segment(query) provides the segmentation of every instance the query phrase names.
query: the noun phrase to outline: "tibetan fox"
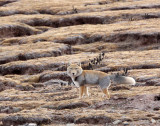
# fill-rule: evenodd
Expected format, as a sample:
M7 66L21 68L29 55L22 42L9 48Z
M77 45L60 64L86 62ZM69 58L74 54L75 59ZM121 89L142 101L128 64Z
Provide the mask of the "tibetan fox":
M133 78L129 77L113 75L109 75L106 73L100 71L90 70L83 70L80 64L70 64L67 68L67 73L71 78L75 85L80 88L79 93L79 98L83 98L82 97L84 93L88 95L89 96L88 92L88 88L87 87L91 86L98 85L104 94L109 100L110 97L110 93L109 95L108 89L111 84L111 81L116 83L120 82L120 84L129 84L133 85L135 84L135 80Z

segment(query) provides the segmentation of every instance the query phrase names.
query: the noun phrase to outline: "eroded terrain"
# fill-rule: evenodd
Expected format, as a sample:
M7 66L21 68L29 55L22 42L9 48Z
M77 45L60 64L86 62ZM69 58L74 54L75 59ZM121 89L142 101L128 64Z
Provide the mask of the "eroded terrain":
M160 33L160 0L79 0L0 0L0 91L0 125L9 126L27 125L33 123L40 125L60 125L73 124L82 126L93 125L129 125L160 126ZM83 69L91 69L88 65L90 61L89 59L93 59L98 56L100 52L105 52L105 58L97 65L93 65L93 69L102 71L111 74L115 72L121 72L125 68L129 69L128 75L134 78L137 82L136 86L122 85L111 85L109 91L112 98L108 100L102 97L102 93L98 87L91 87L89 90L92 96L78 99L78 92L76 88L70 85L71 81L70 77L66 74L66 69L69 62L74 61L81 62Z

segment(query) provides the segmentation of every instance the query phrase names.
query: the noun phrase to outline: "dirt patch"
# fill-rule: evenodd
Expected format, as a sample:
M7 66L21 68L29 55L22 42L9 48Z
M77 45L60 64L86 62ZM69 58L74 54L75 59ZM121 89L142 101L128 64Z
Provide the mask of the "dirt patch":
M82 44L87 44L99 41L102 41L104 36L103 35L95 34L90 36L85 35L81 35L73 36L68 37L63 40L55 40L54 42L58 43L62 43L71 45Z
M3 91L9 89L13 89L11 88L24 91L34 90L35 88L31 85L27 83L26 83L16 80L8 78L5 78L1 77L0 80L0 84L1 86L0 91Z
M136 96L132 98L134 99L130 98L131 99L132 99L128 104L128 105L125 106L127 107L132 107L136 109L142 110L153 111L154 109L155 108L160 106L160 101L158 100L159 96L157 95L144 95L140 96Z
M157 79L153 79L149 80L144 84L148 86L154 86L152 85L156 86L160 86L160 79L159 78Z
M12 24L9 24L5 25L1 25L0 30L0 36L1 38L10 37L17 37L24 36L28 36L41 33L41 31L26 25L22 25Z
M21 125L27 123L35 123L39 125L46 124L52 123L50 122L52 121L48 118L35 117L31 117L17 116L8 116L2 119L3 126L4 125L6 126L15 125L13 126L17 125Z
M66 72L53 72L51 73L45 73L40 76L39 82L44 82L48 81L52 79L56 79L63 80L68 81L66 80L71 81L70 77L68 76Z
M10 3L16 2L18 0L3 0L1 1L0 2L0 6L5 6Z
M139 82L146 82L152 80L157 79L157 77L139 77L139 79L138 77L136 81Z
M0 101L4 101L2 102L7 101L16 101L21 100L19 98L15 97L0 97Z
M76 124L86 123L87 124L103 124L110 123L114 120L112 118L104 116L91 116L89 117L85 117L79 118L76 120L75 121Z
M142 42L138 44L145 45L150 44L150 42L157 43L160 41L160 34L158 33L148 33L150 34L144 33L146 34L137 33L133 32L135 33L128 32L130 33L122 33L124 32L120 33L116 35L116 34L109 37L109 39L108 37L106 41L118 42L127 41L137 41ZM152 41L151 39L152 37Z
M112 86L111 89L112 91L125 90L130 90L130 87L121 85L122 86Z
M50 42L39 42L35 43L27 44L18 45L10 47L11 46L7 46L0 48L2 49L1 54L5 55L4 57L0 56L0 64L4 64L9 62L22 60L23 61L31 59L34 59L44 57L55 57L60 56L66 54L71 54L71 47L68 45L61 44ZM13 51L14 49L14 53Z
M85 35L81 35L69 37L64 39L65 40L55 40L55 42L60 43L68 44L72 45L81 44L87 44L100 41L111 42L113 43L122 42L134 41L139 42L140 45L144 46L148 45L155 43L159 43L160 39L160 37L159 33L151 33L147 34L149 33L142 34L140 33L124 32L123 31L118 33L112 33L114 34L107 36L109 35L98 34L90 35L89 37Z
M103 17L87 16L86 17L84 16L77 16L76 18L76 16L72 18L62 18L58 20L55 20L55 21L51 19L46 21L45 19L37 18L27 21L24 21L24 23L25 23L32 26L47 26L56 28L59 27L71 26L75 25L90 24L103 24L105 20L105 18Z
M158 95L154 97L154 101L160 101L160 95Z
M79 102L75 103L72 103L64 105L66 104L64 104L57 107L57 110L68 109L72 109L84 107L88 107L90 105L88 103L84 102Z
M65 115L63 115L59 114L60 115L56 115L52 117L52 122L59 124L60 121L62 123L60 124L73 123L74 123L75 118L74 120L75 117L67 114Z
M33 86L29 85L17 85L16 87L18 90L25 91L35 90L35 88Z
M110 10L124 10L137 9L147 9L156 8L160 8L160 5L158 4L154 4L156 5L144 5L136 6L122 7L118 7L110 8Z
M0 87L1 85L0 91L3 91L7 89L14 88L16 87L17 82L11 79L3 78L5 77L0 77Z
M44 70L48 70L52 68L58 69L57 68L61 65L56 63L50 63L52 64L40 65L32 65L34 64L30 65L26 64L15 65L7 67L4 68L3 65L0 67L0 70L3 75L10 74L27 74L40 73L44 71Z
M21 111L21 108L14 107L10 106L0 106L0 113L15 113Z
M111 106L115 109L113 110L118 110L122 109L127 110L132 110L134 109L146 111L146 110L149 111L154 111L157 107L157 110L160 106L159 101L160 103L159 96L160 95L154 94L156 95L148 94L146 95L139 95L131 97L125 97L118 95L117 97L116 95L111 98L111 100L107 101L100 102L95 104L92 106L90 107L93 107L95 109L103 109L108 107Z
M7 16L19 14L29 15L32 14L30 15L34 14L36 14L39 13L35 11L29 12L28 12L21 10L15 10L11 11L3 10L5 11L0 11L0 16Z
M0 82L0 83L0 92L4 90L5 90L5 85L1 83L3 82Z
M125 47L123 44L123 48L135 49L138 45L141 45L143 47L155 44L158 44L160 40L160 36L158 30L155 32L151 31L157 28L149 29L149 26L144 26L145 31L146 30L148 30L151 32L146 32L138 31L137 26L133 27L131 31L130 32L128 28L122 28L118 29L119 25L118 24L114 24L118 26L113 27L111 24L110 26L112 33L108 34L107 33L109 29L104 30L104 32L102 31L103 32L100 31L96 33L92 32L93 31L87 32L85 30L85 26L89 29L91 30L92 25L85 25L81 27L78 26L76 27L74 26L69 28L72 29L66 34L59 34L59 32L64 32L62 31L66 29L64 28L50 30L37 36L29 37L24 38L24 37L5 39L7 40L2 41L1 45L15 44L19 44L26 43L31 42L29 43L34 43L44 39L47 41L52 41L58 43L62 43L71 45L82 44L87 44L96 42L100 41L114 43L119 43L123 42L124 44L125 42L127 43L132 41L131 45L133 46L132 48L126 45ZM73 33L79 27L80 31L73 34L69 33L72 31ZM92 26L96 29L100 29L99 30L101 29L99 28L103 26L101 25L98 27L96 26ZM128 27L130 26L126 26L124 27ZM128 25L127 22L126 25ZM159 27L157 26L156 26L154 27Z
M86 58L91 58L95 56L95 54L91 54L87 55L82 53L80 54L71 55L67 55L56 57L49 57L48 59L44 58L35 59L24 61L17 61L1 65L0 68L1 75L2 73L3 75L10 74L27 74L40 73L44 71L45 70L63 71L66 71L67 64L72 60L74 59L76 62L76 58L78 61L85 62L89 60Z
M85 6L94 5L101 5L110 4L118 2L128 2L128 0L123 1L125 0L109 0L107 1L101 1L94 3L86 3Z
M160 65L158 64L142 64L140 65L132 65L134 66L131 65L125 68L133 69L131 70L136 69L149 69L160 68ZM108 73L109 72L119 71L120 68L123 69L123 67L103 67L95 69L101 71ZM136 80L139 82L146 82L148 80L155 79L158 77L152 77L148 78L140 78Z

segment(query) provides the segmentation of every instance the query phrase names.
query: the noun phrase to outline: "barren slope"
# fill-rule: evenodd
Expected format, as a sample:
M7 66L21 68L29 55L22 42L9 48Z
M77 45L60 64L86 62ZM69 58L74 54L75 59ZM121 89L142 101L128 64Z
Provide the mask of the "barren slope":
M151 126L160 125L160 33L160 0L44 0L0 0L0 125L7 126L27 125L30 123L34 123L38 125L60 125L73 124L82 126L93 125L140 125ZM98 87L91 87L89 90L92 96L78 99L78 90L69 84L73 83L70 78L66 73L66 69L69 62L74 61L81 62L83 69L90 69L89 64L90 60L97 58L100 52L105 52L105 56L99 65L93 65L93 69L105 72L109 75L116 72L122 72L123 67L129 69L128 76L133 77L137 82L135 86L121 85L111 85L109 91L111 94L111 99L109 100L102 98L102 93Z

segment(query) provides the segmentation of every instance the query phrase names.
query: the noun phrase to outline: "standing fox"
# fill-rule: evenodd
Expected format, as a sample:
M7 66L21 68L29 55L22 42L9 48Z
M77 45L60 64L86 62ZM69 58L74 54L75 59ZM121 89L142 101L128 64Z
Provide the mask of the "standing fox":
M88 95L89 96L88 92L88 88L86 87L91 86L98 85L101 89L104 94L109 100L110 97L110 93L109 95L108 89L111 84L111 81L118 83L119 82L124 84L128 84L135 85L135 80L133 78L129 77L120 76L112 75L109 76L108 74L100 71L90 70L84 70L82 69L80 64L70 64L67 68L67 73L71 78L75 85L80 88L79 97L79 98L83 98L82 97L84 93Z

